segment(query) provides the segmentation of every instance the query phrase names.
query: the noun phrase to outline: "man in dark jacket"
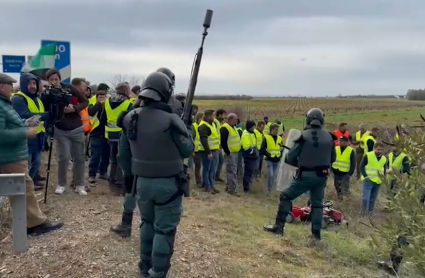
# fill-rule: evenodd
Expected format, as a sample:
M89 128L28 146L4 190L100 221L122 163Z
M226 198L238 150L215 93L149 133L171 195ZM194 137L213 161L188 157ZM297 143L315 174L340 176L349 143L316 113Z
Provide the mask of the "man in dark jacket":
M110 148L109 141L105 137L105 127L107 124L107 119L104 107L104 104L106 100L106 91L98 91L96 94L96 104L89 106L88 111L92 124L92 130L90 133L90 145L91 155L89 165L89 183L94 184L96 181L96 175L99 174L99 178L105 180L110 180L107 172L109 164Z
M241 146L243 150L244 166L243 184L244 192L249 192L253 174L257 168L258 164L257 163L259 155L259 151L257 145L257 138L254 131L256 126L255 121L248 120L246 124L246 129L243 131L241 141Z
M1 132L0 141L0 174L25 173L26 195L27 233L31 235L39 235L59 229L63 226L63 223L51 223L47 221L47 218L40 209L37 199L34 193L34 184L28 173L28 144L27 139L35 139L38 133L37 128L31 127L27 128L17 112L11 107L10 99L13 89L13 85L16 81L8 75L0 73L0 128ZM23 87L21 86L21 89L26 89Z
M282 144L282 140L281 136L278 136L279 128L279 124L271 124L269 127L269 134L264 134L264 139L261 146L261 154L265 157L267 165L268 185L268 191L270 194L273 189L274 183L277 177L279 168L279 164L283 150Z
M202 174L203 186L206 192L214 194L221 192L214 187L215 177L215 163L219 158L219 153L218 153L220 144L219 137L216 126L213 124L214 120L214 110L206 110L204 113L204 118L200 123L198 129L201 144L199 152L198 152L201 157L202 161Z
M41 155L44 147L45 139L45 123L48 121L49 115L45 110L42 101L38 98L39 84L38 79L33 74L27 73L22 73L20 80L20 87L21 91L17 92L11 100L12 106L18 113L22 119L29 121L38 117L39 126L37 129L38 132L35 138L28 140L28 148L29 152L28 154L29 176L33 179L35 186L35 190L41 190L44 186L38 178L38 173L41 163Z
M335 148L336 154L336 159L332 166L332 170L334 177L334 185L339 199L343 199L343 197L347 197L350 192L349 188L350 178L353 174L356 166L356 155L354 149L347 145L350 139L345 136L339 137L339 142Z

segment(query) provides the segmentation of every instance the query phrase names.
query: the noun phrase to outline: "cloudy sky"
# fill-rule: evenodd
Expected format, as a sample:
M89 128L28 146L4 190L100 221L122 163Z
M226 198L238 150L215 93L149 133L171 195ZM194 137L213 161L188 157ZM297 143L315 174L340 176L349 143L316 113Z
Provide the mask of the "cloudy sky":
M109 81L115 74L142 77L160 67L168 67L176 73L177 91L186 91L194 55L200 45L203 19L207 8L214 10L212 25L207 36L197 89L198 94L246 94L260 96L281 96L288 95L321 96L343 94L404 94L408 88L424 88L425 50L425 1L420 0L236 0L9 0L1 0L0 55L32 55L37 52L41 39L70 41L72 52L72 76L85 77L93 83Z

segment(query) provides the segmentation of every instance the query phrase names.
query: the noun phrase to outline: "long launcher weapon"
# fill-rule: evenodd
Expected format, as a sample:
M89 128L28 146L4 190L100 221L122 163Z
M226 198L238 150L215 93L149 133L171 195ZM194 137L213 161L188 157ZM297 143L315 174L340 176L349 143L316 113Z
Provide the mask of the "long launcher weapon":
M183 112L182 117L186 125L190 124L192 115L192 104L194 97L199 72L203 53L203 48L205 39L208 34L208 28L210 28L213 14L213 11L208 9L206 13L203 25L204 29L202 36L202 40L201 45L198 50L195 56L192 68L190 81L187 94Z

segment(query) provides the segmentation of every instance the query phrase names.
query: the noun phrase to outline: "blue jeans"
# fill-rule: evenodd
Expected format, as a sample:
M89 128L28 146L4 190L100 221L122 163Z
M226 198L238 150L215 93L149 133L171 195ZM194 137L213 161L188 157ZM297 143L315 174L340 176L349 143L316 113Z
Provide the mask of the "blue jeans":
M362 214L367 215L373 212L378 195L381 185L373 182L369 180L364 180L363 182L362 197Z
M224 158L223 153L221 149L220 149L216 151L217 155L217 160L213 160L215 161L215 178L219 178L221 173L222 167L224 162Z
M268 191L270 192L273 190L274 184L278 174L279 166L279 162L275 162L267 160L266 159L267 166L268 184Z
M215 172L215 167L214 169L215 161L217 158L217 153L215 156L213 151L213 160L209 160L208 158L208 154L206 152L202 151L202 152L197 153L201 155L202 165L202 182L203 186L205 189L212 188L214 184Z
M108 139L96 137L92 137L90 140L90 146L91 156L89 164L89 177L96 177L97 173L102 175L106 174L109 164L110 148Z
M29 175L35 183L36 180L37 182L38 173L41 163L41 151L39 151L35 152L29 153L28 159L28 163Z

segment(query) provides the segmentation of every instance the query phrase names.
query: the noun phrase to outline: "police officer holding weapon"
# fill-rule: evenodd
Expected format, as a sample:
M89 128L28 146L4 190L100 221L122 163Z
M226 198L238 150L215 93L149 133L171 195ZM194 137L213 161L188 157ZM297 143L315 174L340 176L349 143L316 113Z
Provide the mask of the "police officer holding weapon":
M336 157L334 142L336 136L324 129L324 113L319 108L314 108L307 111L306 120L307 125L302 132L301 136L294 141L294 145L289 151L285 158L285 162L297 168L290 186L281 192L275 225L266 225L263 229L283 237L286 218L291 209L292 201L309 190L311 203L312 239L315 241L321 241L321 226L323 214L323 205L324 191L329 173L329 170Z
M204 22L204 31L201 45L195 58L194 66L183 112L183 120L173 111L168 103L173 95L174 83L164 72L154 72L146 77L139 96L143 102L141 106L129 112L123 119L123 127L126 131L130 146L132 157L132 172L135 177L135 183L138 195L138 202L142 223L140 229L140 278L165 278L170 268L170 261L173 253L176 230L181 218L183 196L189 196L189 184L186 171L187 167L183 163L183 159L188 158L194 152L194 145L191 135L186 126L190 124L192 103L203 50L203 45L212 17L212 10L207 10Z

